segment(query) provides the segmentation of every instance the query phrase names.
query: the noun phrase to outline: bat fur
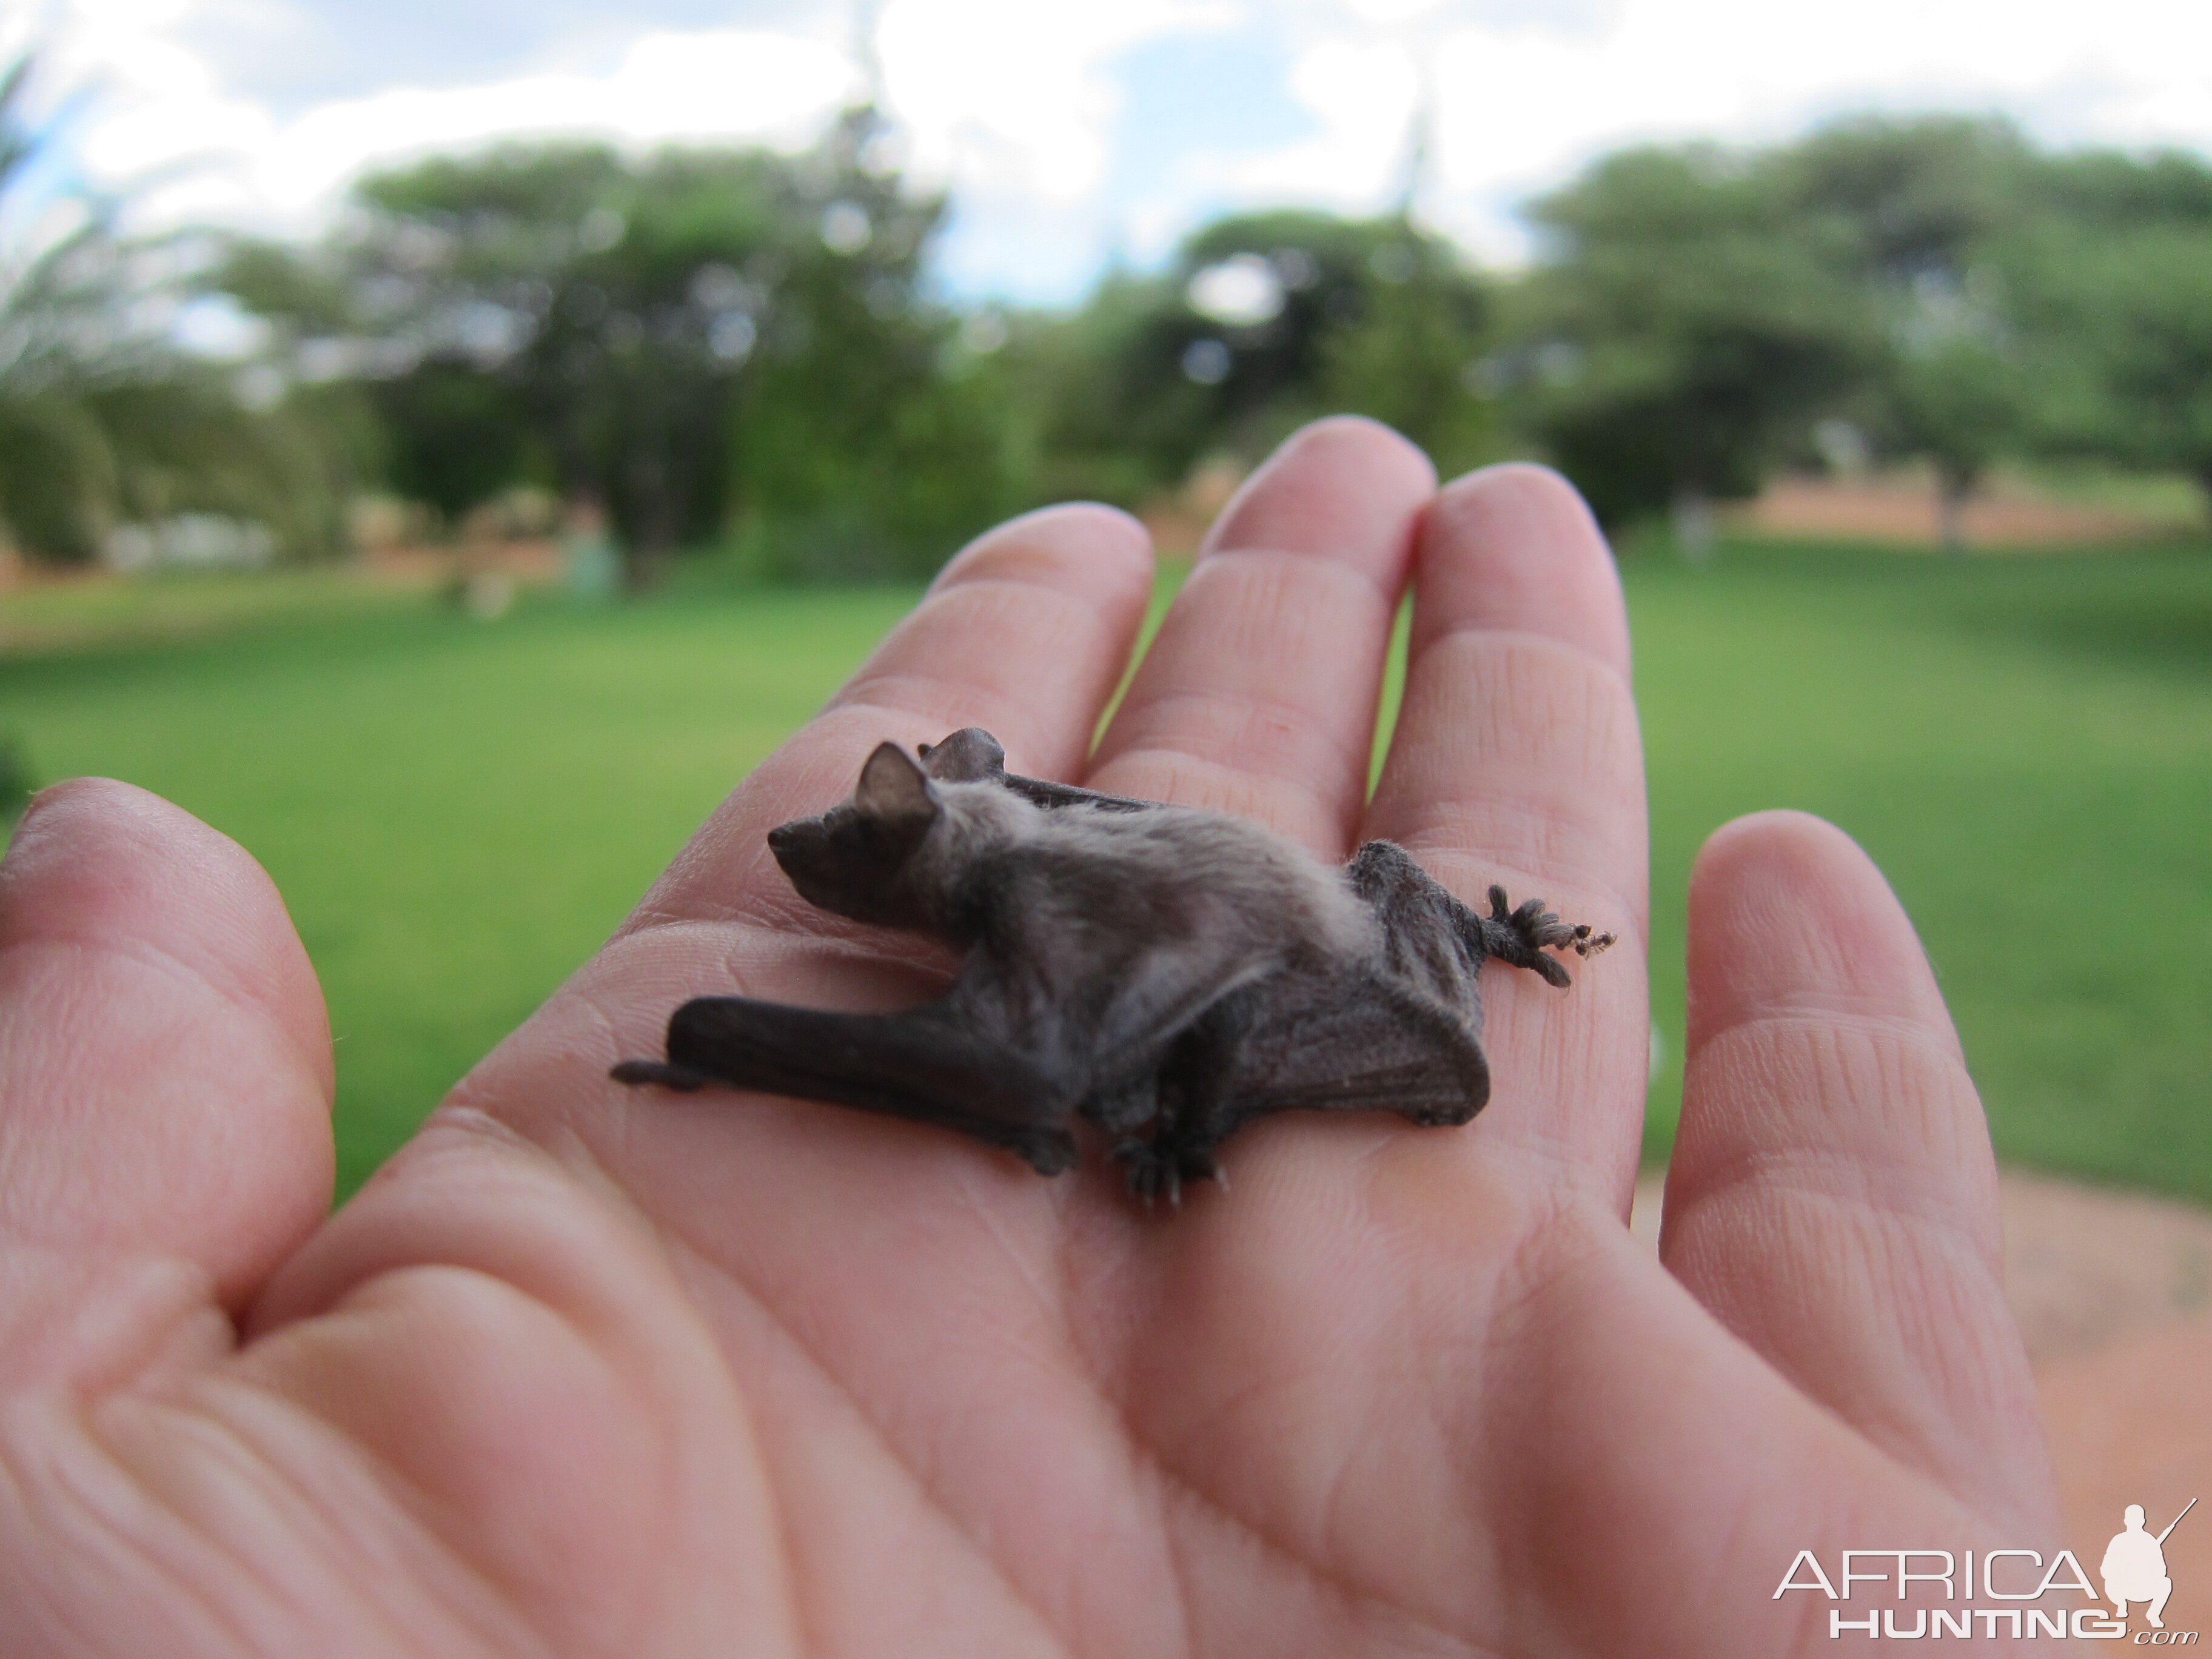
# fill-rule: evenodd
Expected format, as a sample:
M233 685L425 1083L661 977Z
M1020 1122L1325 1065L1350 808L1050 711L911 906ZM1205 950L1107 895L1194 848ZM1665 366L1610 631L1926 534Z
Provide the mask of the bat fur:
M1491 888L1488 915L1465 907L1393 842L1369 842L1341 868L1328 866L1261 825L1231 815L1109 795L1007 773L996 739L972 726L912 756L887 742L870 755L851 801L770 831L773 855L811 904L853 920L939 934L968 952L954 984L936 1000L897 1014L840 1014L730 996L693 999L671 1017L665 1061L623 1060L613 1077L693 1091L712 1082L843 1104L957 1128L1053 1176L1078 1162L1071 1124L1080 1116L1109 1135L1134 1194L1178 1199L1183 1181L1220 1175L1214 1149L1251 1117L1291 1109L1392 1109L1422 1125L1464 1124L1489 1097L1478 972L1493 957L1565 987L1570 976L1547 946L1591 956L1613 942Z

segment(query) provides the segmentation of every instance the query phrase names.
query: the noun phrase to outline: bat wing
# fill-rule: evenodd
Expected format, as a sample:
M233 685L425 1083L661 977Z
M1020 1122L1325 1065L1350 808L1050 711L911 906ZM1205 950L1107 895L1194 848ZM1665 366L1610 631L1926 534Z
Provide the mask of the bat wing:
M1245 1122L1272 1113L1295 1109L1395 1111L1423 1125L1463 1124L1486 1103L1490 1085L1484 1052L1465 1019L1416 988L1367 969L1308 975L1285 974L1240 990L1225 999L1186 1033L1161 1075L1159 1126L1150 1141L1126 1139L1117 1147L1131 1189L1145 1199L1176 1196L1184 1180L1220 1174L1213 1150Z
M1463 1123L1487 1102L1490 1079L1485 1054L1464 1018L1412 988L1367 971L1306 979L1286 975L1243 993L1198 1036L1198 1045L1212 1048L1191 1081L1194 1099L1237 1119L1288 1109L1390 1109L1425 1123Z
M1049 810L1073 805L1084 805L1110 811L1138 811L1155 807L1162 804L1114 795L1065 784L1002 772L997 780L1010 790L1041 807Z
M1077 1146L1065 1127L1079 1091L1016 1049L976 1036L947 999L898 1014L830 1013L745 998L695 998L675 1011L667 1032L668 1063L625 1061L614 1073L621 1080L695 1089L706 1081L835 1103L951 1127L1020 1155L1042 1174L1057 1174L1077 1162Z

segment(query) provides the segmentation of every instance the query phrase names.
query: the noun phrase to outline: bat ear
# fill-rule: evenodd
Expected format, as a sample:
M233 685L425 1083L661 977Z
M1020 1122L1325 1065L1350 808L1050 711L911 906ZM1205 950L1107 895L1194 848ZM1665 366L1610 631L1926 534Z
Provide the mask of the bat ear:
M896 744L886 741L877 747L863 768L854 796L854 805L862 816L903 827L926 827L940 811L938 796L919 764Z
M934 780L950 781L983 781L997 780L1004 772L1004 750L995 738L983 728L971 726L957 731L935 744L921 746L925 773Z

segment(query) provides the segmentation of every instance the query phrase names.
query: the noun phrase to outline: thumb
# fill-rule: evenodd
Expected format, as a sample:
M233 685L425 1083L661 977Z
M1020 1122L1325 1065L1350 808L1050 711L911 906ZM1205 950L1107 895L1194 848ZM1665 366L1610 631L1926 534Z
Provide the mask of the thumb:
M0 867L0 1274L16 1316L0 1347L19 1366L41 1322L33 1310L74 1304L98 1263L152 1258L186 1267L201 1287L234 1308L321 1219L330 1201L333 1164L329 1113L333 1083L326 1018L311 966L270 881L244 850L176 807L130 785L81 779L46 791L30 806Z
M2033 1388L2017 1329L2002 1297L1996 1176L1984 1120L1936 985L1910 923L1877 870L1840 830L1802 814L1766 813L1736 821L1711 838L1692 875L1690 912L1691 1018L1682 1126L1668 1183L1662 1255L1680 1279L1729 1327L1799 1386L1909 1468L1925 1471L1983 1512L2041 1520L2056 1510Z

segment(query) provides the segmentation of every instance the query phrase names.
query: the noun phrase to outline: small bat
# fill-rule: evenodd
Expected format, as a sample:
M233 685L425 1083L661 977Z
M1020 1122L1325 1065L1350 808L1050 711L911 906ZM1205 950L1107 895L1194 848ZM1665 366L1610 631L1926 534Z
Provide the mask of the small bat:
M1072 1122L1080 1117L1106 1133L1139 1197L1178 1199L1184 1181L1221 1175L1214 1149L1250 1118L1289 1109L1394 1109L1421 1125L1464 1124L1490 1095L1477 975L1493 956L1564 988L1570 976L1547 946L1592 956L1614 941L1491 888L1489 915L1468 909L1394 842L1373 840L1334 869L1257 823L1223 813L1116 797L1007 773L998 741L971 726L911 756L887 741L869 757L850 802L770 831L770 850L802 897L842 917L939 934L968 951L954 984L935 1000L898 1014L841 1014L736 997L699 997L676 1009L667 1030L667 1061L624 1060L611 1071L617 1080L691 1091L712 1082L842 1104L949 1127L1015 1153L1048 1176L1078 1162Z

